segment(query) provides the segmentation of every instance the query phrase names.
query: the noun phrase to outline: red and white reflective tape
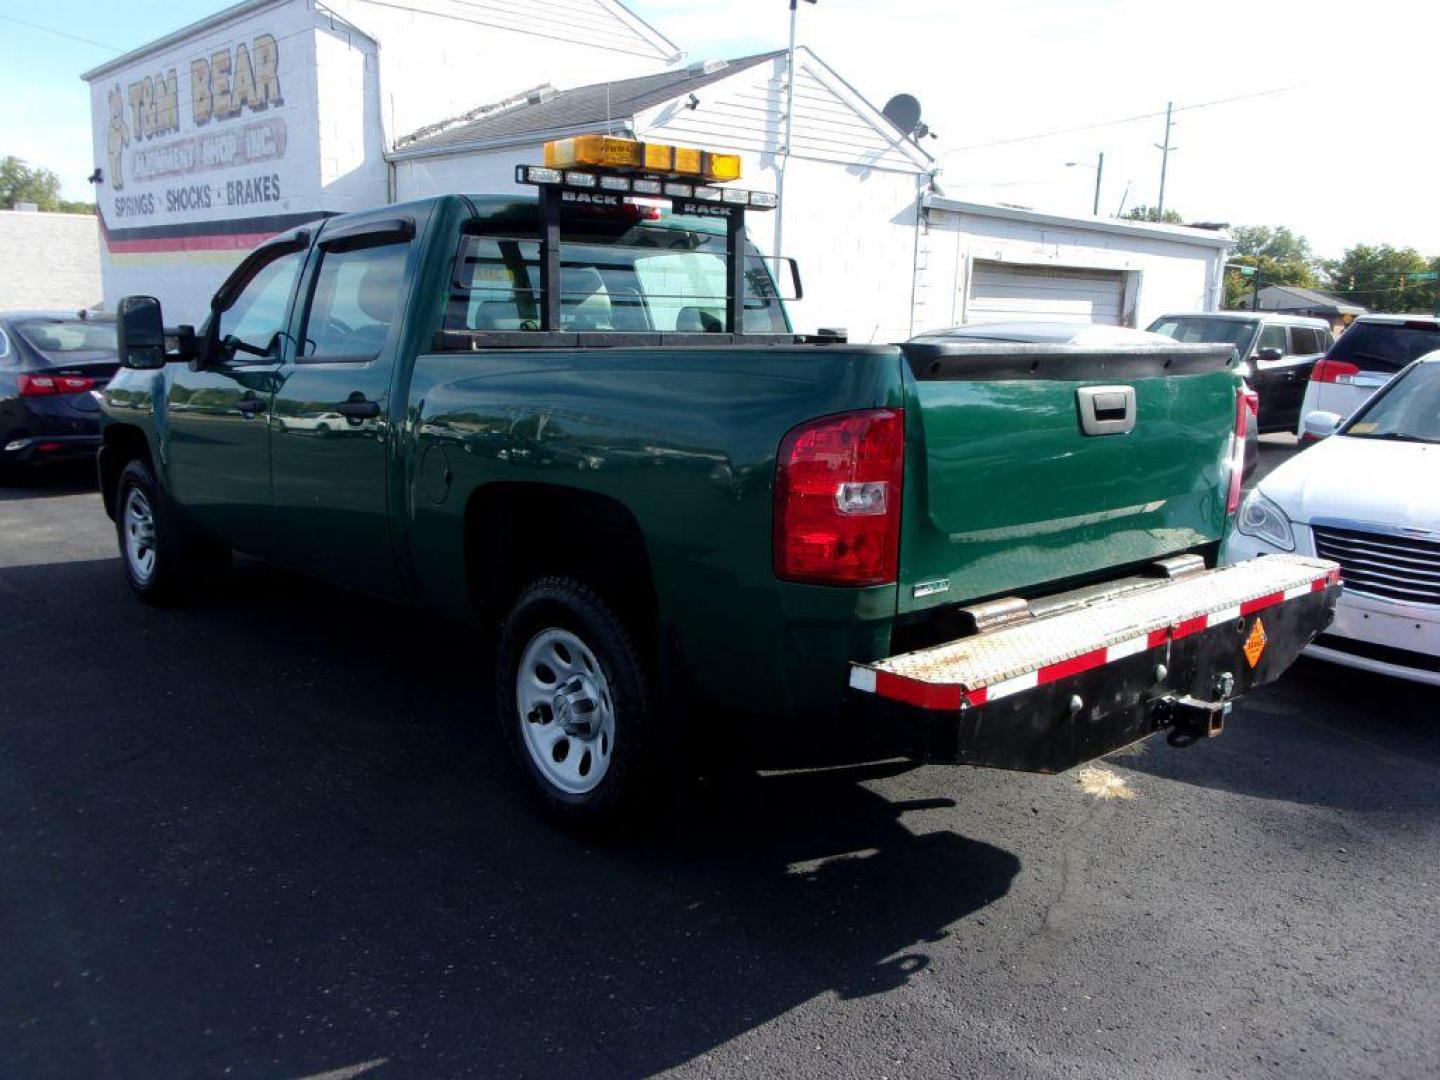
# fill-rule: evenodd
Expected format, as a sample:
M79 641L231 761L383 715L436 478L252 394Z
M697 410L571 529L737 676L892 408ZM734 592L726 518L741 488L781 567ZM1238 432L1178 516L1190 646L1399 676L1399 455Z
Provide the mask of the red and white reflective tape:
M988 685L973 687L923 681L872 668L852 666L850 684L853 689L925 709L946 710L980 706L1014 694L1091 670L1209 629L1223 626L1238 619L1339 583L1339 571L1331 572L1308 583L1243 602L1239 605L1196 616L1107 647L1095 649Z

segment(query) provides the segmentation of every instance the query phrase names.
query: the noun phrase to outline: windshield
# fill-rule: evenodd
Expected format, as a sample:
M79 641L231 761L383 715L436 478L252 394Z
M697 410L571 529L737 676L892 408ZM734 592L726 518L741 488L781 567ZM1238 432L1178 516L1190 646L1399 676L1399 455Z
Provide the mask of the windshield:
M677 227L678 219L670 219L665 226L630 225L617 228L597 224L566 229L561 242L561 329L569 331L649 331L703 333L724 331L726 291L725 236ZM495 235L465 237L451 290L444 327L450 330L538 330L540 315L539 243L531 237ZM787 333L783 308L766 264L753 254L746 259L744 330L749 333Z
M1424 322L1398 324L1384 323L1356 322L1338 338L1325 359L1352 363L1362 370L1375 371L1397 371L1424 354L1440 347L1440 327Z
M1182 343L1223 343L1235 346L1240 357L1248 357L1252 341L1260 320L1211 318L1200 316L1162 316L1149 327L1150 331L1164 335Z
M45 354L64 354L82 352L114 352L116 347L116 329L114 323L56 319L33 319L17 323L16 330L31 346Z
M1394 382L1389 390L1370 400L1343 432L1347 437L1440 443L1440 361L1420 364Z

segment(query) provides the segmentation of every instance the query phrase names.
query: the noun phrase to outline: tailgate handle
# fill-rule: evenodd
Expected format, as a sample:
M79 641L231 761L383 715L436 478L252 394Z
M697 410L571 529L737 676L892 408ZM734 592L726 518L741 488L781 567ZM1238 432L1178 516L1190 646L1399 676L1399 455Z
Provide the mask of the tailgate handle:
M1129 433L1135 426L1136 413L1134 388L1126 385L1080 387L1076 392L1077 404L1082 431L1087 435L1094 436Z

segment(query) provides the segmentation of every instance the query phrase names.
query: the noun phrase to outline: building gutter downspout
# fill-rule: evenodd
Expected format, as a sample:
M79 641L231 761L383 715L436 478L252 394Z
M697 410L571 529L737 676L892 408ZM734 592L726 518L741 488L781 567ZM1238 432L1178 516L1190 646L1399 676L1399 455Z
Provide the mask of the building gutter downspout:
M915 317L919 294L919 278L922 270L920 257L921 249L920 245L922 234L928 229L927 196L936 190L937 168L920 174L920 181L916 196L914 239L912 255L912 283L907 338L915 336Z

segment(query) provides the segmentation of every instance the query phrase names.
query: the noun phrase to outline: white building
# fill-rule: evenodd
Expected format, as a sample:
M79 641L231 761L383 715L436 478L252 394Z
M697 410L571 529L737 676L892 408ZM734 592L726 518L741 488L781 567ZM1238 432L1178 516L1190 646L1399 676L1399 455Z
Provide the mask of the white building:
M171 321L199 321L209 295L239 254L263 237L317 216L440 193L514 191L514 164L537 161L546 139L599 130L741 153L744 187L780 193L780 211L749 216L752 235L762 250L795 256L801 263L807 295L791 308L798 330L844 326L855 341L884 341L953 322L1046 317L1143 325L1162 311L1216 307L1227 238L1213 231L1056 216L959 202L938 195L933 160L815 54L797 51L790 144L785 148L787 60L783 51L697 65L615 0L493 0L482 6L451 0L333 0L249 0L87 73L92 91L107 304L132 291L160 295Z
M103 176L96 193L102 224L105 301L110 306L129 292L159 295L171 320L199 321L212 291L243 253L267 236L322 215L381 205L391 199L385 150L404 132L545 81L569 84L661 71L680 57L677 48L613 0L500 0L481 6L450 0L411 0L404 4L367 0L246 0L83 74L91 89L94 159Z
M917 329L964 323L1045 320L1098 323L1144 327L1165 312L1215 310L1223 303L1223 271L1226 253L1233 243L1226 233L1215 230L1115 219L1067 217L1018 208L972 203L926 192L922 200L925 222L920 235L920 265L914 309Z

